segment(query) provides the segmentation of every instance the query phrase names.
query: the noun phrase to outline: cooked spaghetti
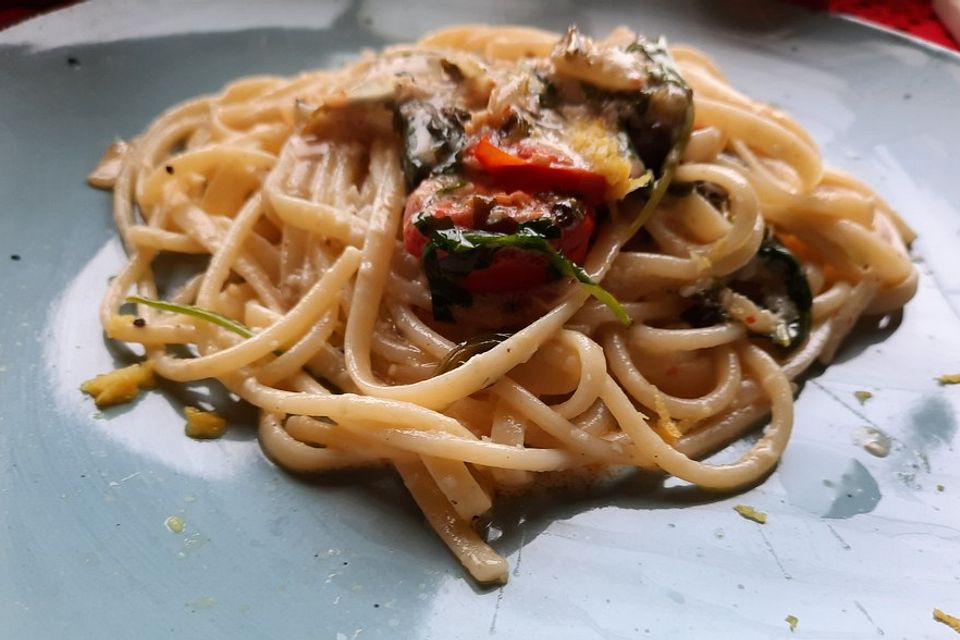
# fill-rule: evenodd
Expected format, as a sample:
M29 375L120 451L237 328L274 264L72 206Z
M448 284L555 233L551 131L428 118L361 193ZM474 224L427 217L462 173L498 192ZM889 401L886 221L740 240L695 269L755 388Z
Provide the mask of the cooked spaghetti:
M528 28L467 26L436 31L416 44L366 54L344 69L304 73L294 78L251 77L165 112L133 141L113 145L89 181L114 191L114 216L130 260L109 286L100 315L109 338L142 344L156 374L172 381L214 379L260 409L259 440L268 457L292 472L316 472L378 464L393 464L434 529L474 578L481 582L506 581L507 565L474 528L498 492L526 487L548 471L599 475L622 466L664 472L710 489L733 490L755 482L774 468L787 443L793 422L793 380L816 360L828 362L860 315L893 312L914 294L918 277L905 248L914 235L884 201L858 179L825 167L811 137L787 115L737 93L707 55L645 39L622 27L596 42L572 28L563 36ZM165 253L210 256L202 271L169 292L158 256ZM762 436L737 462L713 465L698 460L766 420Z

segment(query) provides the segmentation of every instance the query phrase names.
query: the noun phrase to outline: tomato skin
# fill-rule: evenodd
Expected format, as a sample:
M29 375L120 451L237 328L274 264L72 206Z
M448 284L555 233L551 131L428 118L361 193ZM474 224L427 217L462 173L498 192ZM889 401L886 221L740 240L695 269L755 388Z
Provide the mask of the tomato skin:
M455 225L466 228L475 228L475 211L473 205L465 199L448 197L442 198L436 203L430 202L436 195L437 188L429 180L424 182L409 197L405 206L403 221L403 233L405 248L413 256L419 258L422 254L427 241L426 237L413 225L414 216L428 208L431 216L442 218L450 217Z
M558 157L554 154L546 154L534 147L528 145L520 147L516 155L507 152L494 145L487 137L483 137L468 151L495 183L505 188L522 190L530 193L543 192L555 192L581 196L590 203L602 201L607 190L607 183L604 176L596 172L572 165L567 159Z
M496 253L490 266L472 272L465 277L462 283L467 290L473 293L505 293L532 289L545 283L549 275L549 265L543 256L511 248L503 248Z

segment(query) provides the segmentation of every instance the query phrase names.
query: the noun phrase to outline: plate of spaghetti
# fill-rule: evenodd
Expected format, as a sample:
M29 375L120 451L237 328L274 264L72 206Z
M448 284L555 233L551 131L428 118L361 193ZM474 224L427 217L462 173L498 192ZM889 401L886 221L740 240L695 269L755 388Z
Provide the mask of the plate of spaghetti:
M960 339L956 335L959 282L951 247L960 232L959 193L947 167L960 134L947 103L960 99L960 60L858 25L768 3L744 3L735 21L696 4L652 3L641 21L625 4L533 20L533 1L484 17L464 6L410 11L370 2L305 10L292 2L268 29L240 11L223 25L120 24L100 42L81 42L62 25L103 10L81 5L6 33L13 57L0 70L36 100L0 106L16 144L0 146L12 208L2 217L13 279L1 285L11 308L4 366L4 493L13 541L3 549L5 608L19 637L128 632L337 637L692 637L709 633L742 637L939 637L959 609L960 509L952 447L959 405ZM52 566L67 585L94 584L72 599L60 593ZM42 179L19 168L24 154L47 166ZM33 136L41 124L65 133Z

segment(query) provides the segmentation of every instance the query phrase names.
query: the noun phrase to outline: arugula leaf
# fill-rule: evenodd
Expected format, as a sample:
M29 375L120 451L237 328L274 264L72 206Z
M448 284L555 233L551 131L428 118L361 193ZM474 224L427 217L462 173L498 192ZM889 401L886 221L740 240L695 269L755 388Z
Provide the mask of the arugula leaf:
M686 96L686 107L680 131L672 147L665 157L659 176L654 181L648 198L637 217L632 222L629 232L631 238L644 225L667 192L691 135L694 119L693 91L680 74L663 38L661 38L655 43L639 40L628 47L627 51L640 51L656 64L663 84L671 84L682 90Z
M142 304L156 309L194 317L214 324L245 338L250 338L254 335L251 329L241 322L207 309L191 305L187 305L152 299L139 296L128 296L125 301L129 303Z
M461 277L491 264L496 249L511 247L540 254L545 257L552 268L562 275L574 278L595 298L610 308L616 317L626 326L631 325L631 319L617 299L589 277L586 271L552 246L548 240L560 236L560 230L553 220L542 218L520 224L516 232L509 234L456 227L450 218L439 218L419 214L414 220L414 226L429 239L423 254L424 271L431 286L434 317L439 320L452 320L450 305L470 306L473 297L449 276ZM447 254L441 263L438 250Z

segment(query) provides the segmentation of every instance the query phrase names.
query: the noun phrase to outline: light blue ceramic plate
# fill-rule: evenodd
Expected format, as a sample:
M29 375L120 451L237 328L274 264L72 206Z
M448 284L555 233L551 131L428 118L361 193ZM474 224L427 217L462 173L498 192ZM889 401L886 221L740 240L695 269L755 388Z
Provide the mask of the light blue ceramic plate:
M940 387L936 375L960 371L960 172L960 61L958 57L878 30L768 2L456 2L439 9L430 2L205 2L85 3L0 33L0 592L0 636L13 639L94 638L546 638L951 638L954 633L931 619L934 606L960 615L960 476L955 448L960 387ZM743 91L789 110L812 132L830 161L874 183L921 233L915 251L923 279L904 315L869 327L841 353L838 363L806 383L798 401L796 434L779 471L745 496L708 496L678 486L653 492L631 483L605 495L564 496L508 503L494 517L493 544L508 557L514 572L504 589L477 590L434 536L392 474L348 475L312 481L290 477L263 458L244 408L232 409L233 429L220 441L196 442L182 437L179 410L184 394L205 394L203 387L149 394L134 406L98 414L76 386L124 355L104 345L94 314L99 297L121 261L104 194L85 187L84 177L114 136L131 137L168 104L217 89L236 76L334 65L358 53L447 23L478 20L529 23L560 29L575 21L594 33L622 23L709 50ZM874 457L861 446L865 426L881 429L894 439L889 457ZM770 513L765 527L739 517L730 507L742 501ZM163 523L176 514L186 529L174 534ZM870 390L875 396L861 406L853 391ZM792 634L784 619L788 614L800 619Z

